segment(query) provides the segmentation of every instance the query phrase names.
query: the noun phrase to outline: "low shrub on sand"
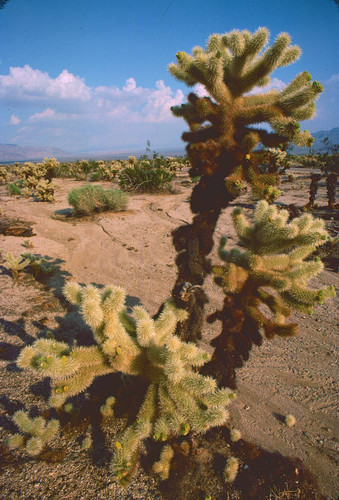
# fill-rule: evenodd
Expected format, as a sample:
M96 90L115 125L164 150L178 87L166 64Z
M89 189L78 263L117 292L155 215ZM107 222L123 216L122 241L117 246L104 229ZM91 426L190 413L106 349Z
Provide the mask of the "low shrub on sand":
M68 202L74 209L75 215L90 215L98 212L109 211L123 211L127 205L127 195L120 190L115 188L111 188L106 190L99 186L89 184L82 187L73 189L68 196Z

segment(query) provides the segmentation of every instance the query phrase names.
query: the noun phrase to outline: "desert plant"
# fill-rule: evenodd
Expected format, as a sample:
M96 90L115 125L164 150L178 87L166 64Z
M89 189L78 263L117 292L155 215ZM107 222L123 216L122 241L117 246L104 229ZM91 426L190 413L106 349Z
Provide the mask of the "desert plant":
M0 166L0 183L5 183L5 184L9 182L12 176L11 172L9 171L8 167L4 166Z
M16 182L6 184L6 190L10 196L20 196L22 193L22 181L18 180L19 181L14 181Z
M321 174L313 174L315 173L311 174L311 181L309 191L310 192L309 201L306 206L307 209L311 209L314 208L315 204L314 204L316 196L318 189L318 184L322 176Z
M5 255L5 259L4 265L11 271L14 282L18 279L19 273L22 270L30 264L30 260L26 258L21 255L18 257L14 257L12 253L10 252Z
M311 75L307 72L300 73L282 91L274 90L255 94L255 87L264 87L270 80L270 74L277 68L282 67L297 60L301 52L299 47L291 46L289 34L283 33L279 35L272 46L263 51L267 44L269 35L267 28L261 28L254 33L236 30L222 35L214 34L209 37L206 49L195 47L190 55L184 52L177 52L177 62L169 65L169 70L173 76L191 86L201 84L210 97L199 97L194 91L189 94L187 103L171 108L175 116L184 118L190 129L181 136L187 144L186 151L192 167L189 174L193 177L200 176L200 180L193 190L190 202L191 210L196 214L191 224L180 227L173 232L174 247L180 254L177 260L178 274L172 293L180 301L180 289L185 281L195 285L202 285L211 268L207 258L213 247L213 234L222 209L238 196L246 182L256 190L263 192L273 185L273 199L277 178L275 173L260 174L257 148L260 144L264 147L286 149L290 142L299 145L310 145L313 140L308 131L301 132L299 121L311 118L315 111L315 101L323 88L320 83L311 81ZM192 321L187 321L180 329L180 335L191 340L200 338L205 305L208 299L203 292L199 293L187 305ZM272 132L258 126L263 123L269 123Z
M33 248L34 246L33 242L30 240L25 240L23 244L22 245L26 248Z
M330 209L334 209L336 204L336 192L337 178L337 174L333 172L327 176L326 181L327 190L328 206Z
M146 155L127 166L120 172L118 178L119 186L126 191L151 192L167 191L171 189L171 182L175 176L174 172L170 172L166 167L165 159L154 153L152 158L148 158Z
M97 169L91 174L91 181L97 181L101 180L110 182L114 181L118 173L122 170L123 166L123 162L119 161L113 161L107 163L103 162L99 162Z
M11 449L20 448L24 448L29 455L35 456L40 454L43 450L46 444L58 434L60 425L59 421L55 419L51 420L47 423L43 417L30 418L26 412L20 410L15 413L12 419L19 429L20 433L12 434L7 440L6 444Z
M174 335L177 323L184 320L187 314L184 310L177 308L171 299L166 303L160 316L154 321L143 307L135 306L130 317L125 307L125 291L120 287L107 286L101 291L90 285L84 288L73 282L65 286L65 297L72 303L80 306L85 321L91 327L96 344L90 347L69 346L54 339L40 339L22 350L18 359L18 365L44 377L50 377L52 388L49 404L53 407L60 408L68 398L84 391L91 385L94 377L114 372L120 372L131 375L139 375L148 380L149 385L136 419L118 438L112 464L113 470L118 480L124 483L137 457L137 452L141 441L151 436L156 440L166 441L170 435L185 435L192 429L198 432L204 432L213 426L222 424L227 420L228 414L226 407L236 395L229 388L218 389L214 378L201 376L193 369L202 365L210 358L208 354L193 344L184 342ZM167 449L156 468L165 476L169 454ZM104 413L115 402L112 398L105 406Z
M197 84L203 85L211 97L198 97L194 92L188 95L188 104L172 107L173 115L185 118L190 128L190 132L185 132L182 137L184 141L188 142L187 153L192 165L191 175L202 175L203 179L192 194L192 208L194 212L210 209L216 209L228 203L229 197L225 191L223 179L233 174L253 185L260 179L255 150L260 143L267 147L285 146L291 141L295 144L303 146L312 144L312 139L308 131L301 132L299 121L311 118L315 110L314 101L323 89L318 82L311 82L311 76L306 71L300 74L280 92L275 90L264 93L247 95L256 86L265 86L270 80L269 74L275 69L291 63L298 59L300 52L299 46L290 46L290 37L285 32L279 35L272 47L260 54L268 40L268 29L260 28L254 35L247 31L233 31L224 35L215 34L210 36L205 50L200 47L194 47L192 56L181 51L177 53L177 63L169 65L169 71L178 79L190 86ZM266 129L252 128L251 125L267 121L274 131L270 134Z
M239 466L239 462L237 458L233 456L231 456L227 461L224 471L224 477L227 482L233 482L235 479L237 475Z
M98 212L109 211L123 211L127 205L127 195L116 188L111 188L106 190L99 186L89 184L80 188L74 189L68 194L68 202L74 209L74 213L77 215L91 215Z
M30 267L33 273L34 278L37 279L45 277L52 274L55 270L55 266L49 263L47 260L36 254L24 253L21 257L25 259L28 263L26 267Z
M333 286L322 289L312 289L307 286L308 280L321 271L324 267L318 256L311 260L307 260L317 247L327 240L328 236L322 219L314 219L309 213L288 222L289 214L288 210L278 210L276 206L269 206L267 202L262 201L257 204L252 224L246 218L241 209L234 209L233 214L233 222L243 250L233 248L229 250L225 249L227 238L221 238L219 248L219 257L226 263L212 268L216 283L222 287L225 293L224 309L214 314L209 320L222 319L224 327L222 333L213 343L216 347L210 364L205 366L205 370L211 370L221 383L229 382L229 357L235 358L234 349L230 349L230 329L232 323L234 334L243 335L242 357L246 359L248 355L247 348L251 346L253 341L260 343L259 331L263 331L264 335L269 339L276 335L286 337L294 335L297 331L297 324L287 322L292 310L302 311L312 314L313 308L336 294Z
M31 162L27 162L21 166L17 166L14 172L22 178L20 184L22 188L20 194L27 197L33 196L40 201L46 201L50 202L54 200L54 186L51 181L56 170L60 165L55 158L46 158L40 163L35 164Z
M37 184L35 188L34 195L37 200L42 201L53 202L54 200L54 190L55 186L54 185L51 181L44 179L40 179Z

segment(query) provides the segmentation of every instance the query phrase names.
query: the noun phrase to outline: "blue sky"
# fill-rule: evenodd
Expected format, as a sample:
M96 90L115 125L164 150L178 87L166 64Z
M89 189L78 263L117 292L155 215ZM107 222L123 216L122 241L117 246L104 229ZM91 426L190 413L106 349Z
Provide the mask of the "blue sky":
M300 46L303 52L298 62L273 72L273 83L279 88L286 84L298 73L306 70L326 88L317 103L317 116L309 122L303 122L302 127L314 131L339 126L339 69L338 65L339 9L334 0L101 0L9 0L0 11L0 142L24 145L55 146L70 152L102 150L117 151L132 149L144 149L149 139L153 149L181 147L180 135L186 128L184 120L170 116L170 106L184 102L189 89L171 76L167 70L168 63L175 61L176 51L190 52L195 45L204 46L208 36L213 33L223 33L236 29L254 30L265 25L271 32L270 44L280 32L286 31L292 36L292 43Z

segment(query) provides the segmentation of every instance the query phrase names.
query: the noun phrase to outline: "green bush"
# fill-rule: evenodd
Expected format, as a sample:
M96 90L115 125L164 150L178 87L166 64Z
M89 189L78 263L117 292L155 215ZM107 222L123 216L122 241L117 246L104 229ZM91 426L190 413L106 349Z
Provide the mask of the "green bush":
M22 181L16 181L12 183L8 183L6 186L6 190L10 196L17 195L15 196L19 196L23 193L21 193Z
M152 192L167 191L171 191L171 182L176 175L166 169L166 162L164 158L153 154L153 158L149 158L145 156L142 157L134 163L124 168L119 174L118 181L121 188L126 191Z
M120 189L113 188L106 190L99 186L89 184L80 188L76 188L71 191L68 196L68 203L72 206L76 215L90 215L98 212L109 211L121 211L125 209L127 205L127 195L119 190Z

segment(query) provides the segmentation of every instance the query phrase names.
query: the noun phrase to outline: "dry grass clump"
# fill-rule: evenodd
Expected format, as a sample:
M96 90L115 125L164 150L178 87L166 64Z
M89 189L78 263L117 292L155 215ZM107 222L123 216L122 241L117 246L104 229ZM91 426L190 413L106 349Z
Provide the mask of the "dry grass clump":
M106 190L99 186L89 184L82 187L73 189L68 196L68 202L74 209L74 215L91 215L95 213L107 211L112 211L116 212L125 210L128 200L127 195L117 188L111 188Z

